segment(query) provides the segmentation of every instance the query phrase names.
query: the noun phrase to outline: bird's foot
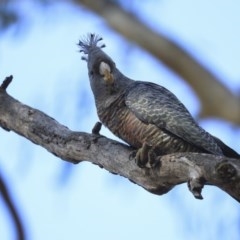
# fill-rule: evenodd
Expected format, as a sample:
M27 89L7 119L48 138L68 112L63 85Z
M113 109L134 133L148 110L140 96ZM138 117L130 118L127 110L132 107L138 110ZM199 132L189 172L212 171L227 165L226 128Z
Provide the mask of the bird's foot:
M137 165L141 168L153 168L157 165L159 164L159 160L158 162L157 157L155 150L154 152L154 148L146 143L144 143L140 149L139 148L135 154L135 161Z

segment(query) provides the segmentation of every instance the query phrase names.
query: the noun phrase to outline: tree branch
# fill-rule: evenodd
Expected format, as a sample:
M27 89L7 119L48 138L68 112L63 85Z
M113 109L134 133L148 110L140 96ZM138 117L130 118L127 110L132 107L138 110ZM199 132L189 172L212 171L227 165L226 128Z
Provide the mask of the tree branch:
M83 161L88 161L98 165L111 172L125 177L144 188L148 191L160 195L166 193L176 185L186 182L188 182L189 188L196 198L201 198L201 190L204 184L209 184L217 186L232 196L238 201L240 201L240 161L219 156L191 153L180 153L162 156L158 158L159 165L152 169L143 169L138 167L133 160L128 159L133 149L126 145L97 134L100 126L96 126L94 130L95 134L90 134L82 132L75 132L60 124L57 121L38 110L25 105L16 100L6 93L4 89L0 88L0 126L13 131L35 143L43 147L53 154L60 158L69 162L76 163Z
M155 32L148 27L134 16L123 9L113 1L105 0L75 0L75 3L82 5L104 18L111 27L129 40L134 42L146 50L179 75L190 84L202 102L201 117L214 117L221 118L236 124L240 125L240 99L222 84L219 79L206 69L199 63L188 53L173 41L167 38L162 34Z

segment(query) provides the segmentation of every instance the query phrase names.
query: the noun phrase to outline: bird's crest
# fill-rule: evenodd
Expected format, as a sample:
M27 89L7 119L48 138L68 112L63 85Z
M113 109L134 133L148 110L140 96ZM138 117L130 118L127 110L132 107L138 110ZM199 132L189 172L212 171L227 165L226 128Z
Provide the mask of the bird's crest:
M80 46L80 52L83 52L85 54L89 54L89 53L92 49L99 48L103 48L107 45L103 44L98 46L98 43L103 40L99 35L92 33L90 33L88 34L80 40L79 41L78 46ZM82 60L88 60L86 56L82 56Z

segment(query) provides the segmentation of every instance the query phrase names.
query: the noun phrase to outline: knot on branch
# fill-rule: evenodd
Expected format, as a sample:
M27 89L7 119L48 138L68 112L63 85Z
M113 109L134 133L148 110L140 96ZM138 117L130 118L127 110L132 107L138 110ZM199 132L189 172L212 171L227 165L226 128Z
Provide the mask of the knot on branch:
M205 183L206 183L206 180L202 177L199 177L195 178L190 178L188 182L188 187L189 189L192 193L196 199L203 199L203 197L201 193Z
M236 168L232 164L227 161L224 161L216 165L216 171L219 176L222 180L227 181L232 179L236 176L237 172Z

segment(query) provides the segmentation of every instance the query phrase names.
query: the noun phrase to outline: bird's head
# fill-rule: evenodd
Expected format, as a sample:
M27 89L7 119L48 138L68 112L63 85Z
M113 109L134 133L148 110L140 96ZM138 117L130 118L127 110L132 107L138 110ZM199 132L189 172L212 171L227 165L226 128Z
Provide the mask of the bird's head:
M101 94L106 94L107 91L109 93L113 92L114 87L115 83L115 75L114 75L116 68L114 61L105 53L101 50L106 45L99 45L99 42L103 39L97 35L93 34L88 34L85 39L79 41L78 45L81 47L80 52L83 52L85 55L81 58L87 62L88 66L88 72L91 85L93 92L101 92Z

